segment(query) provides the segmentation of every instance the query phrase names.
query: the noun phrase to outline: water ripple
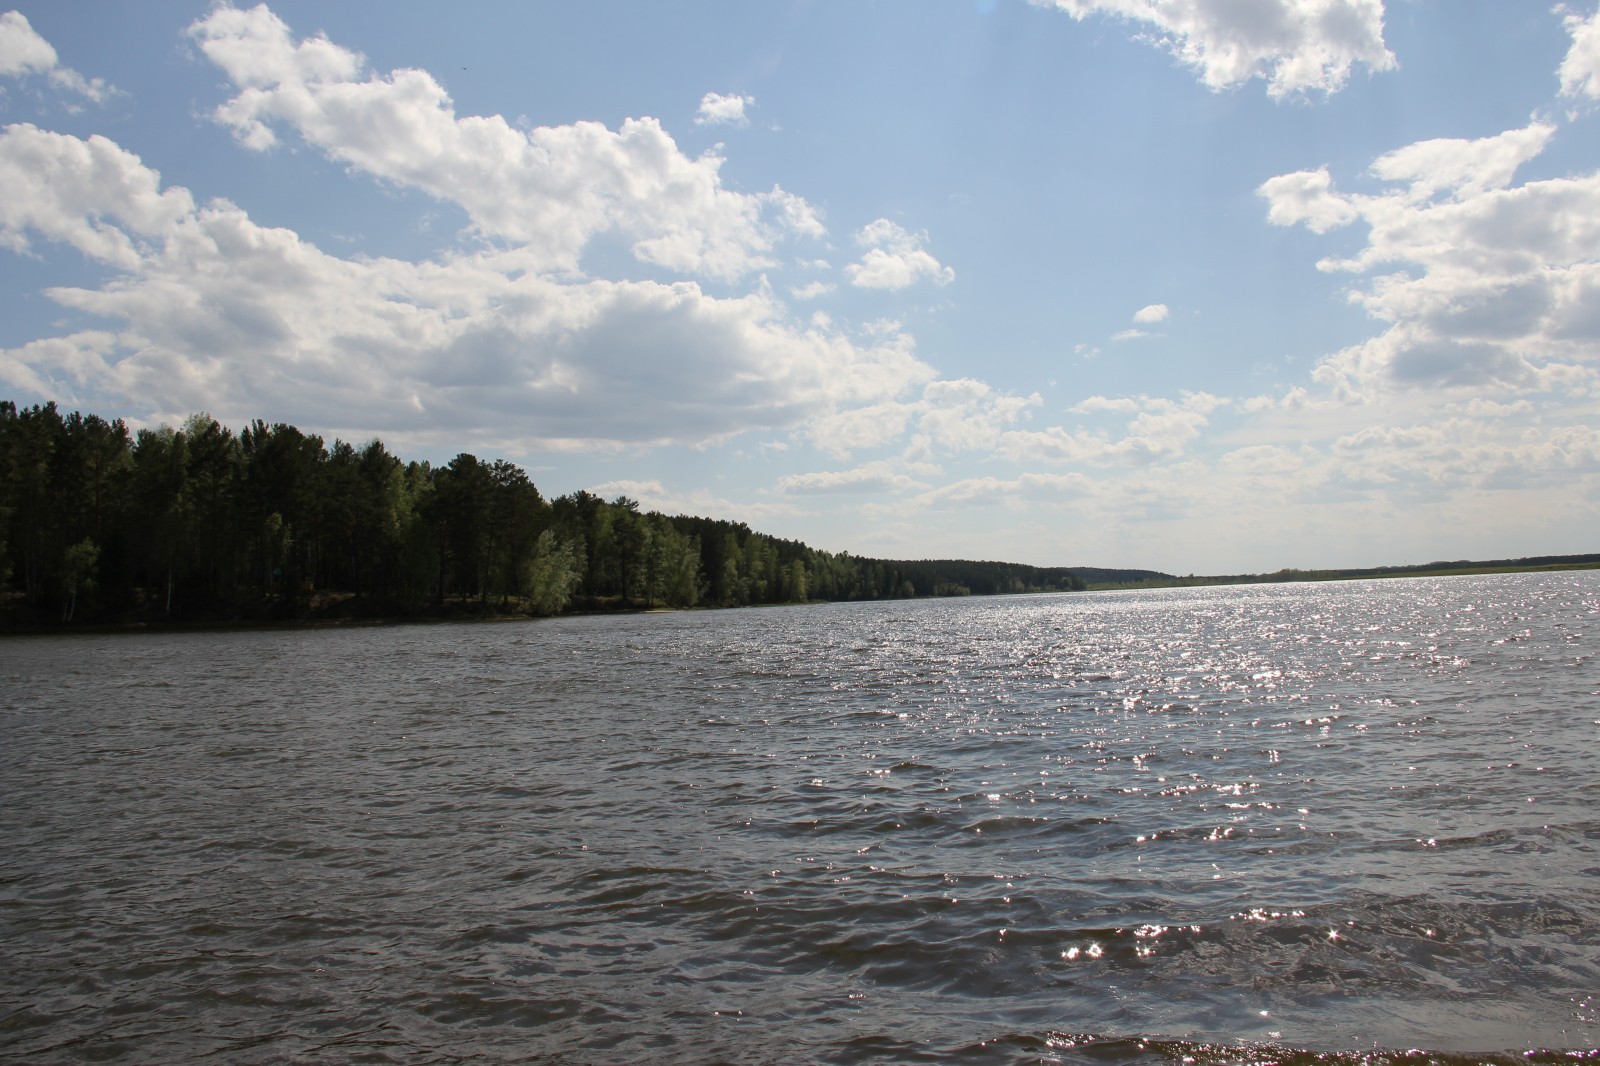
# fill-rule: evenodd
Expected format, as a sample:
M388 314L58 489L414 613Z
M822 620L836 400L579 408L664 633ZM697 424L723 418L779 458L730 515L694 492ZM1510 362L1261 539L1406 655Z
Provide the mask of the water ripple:
M1600 1061L1600 927L1594 651L1600 578L1580 573L749 610L485 626L8 640L0 695L0 944L0 1061L796 1063L801 1062L1447 1064Z

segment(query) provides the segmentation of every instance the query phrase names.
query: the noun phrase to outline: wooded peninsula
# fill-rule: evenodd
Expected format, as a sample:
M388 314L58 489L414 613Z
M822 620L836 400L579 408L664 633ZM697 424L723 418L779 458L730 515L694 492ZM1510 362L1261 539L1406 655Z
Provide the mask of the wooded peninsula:
M394 456L377 438L359 446L256 420L236 433L204 413L177 427L130 431L123 421L0 400L0 633L94 626L269 624L545 616L575 611L638 610L1101 589L1132 589L1600 567L1600 554L1327 570L1181 577L1155 571L954 560L890 560L831 553L726 520L646 512L624 495L607 501L584 490L547 500L519 466L462 453L441 467Z
M359 446L256 420L236 433L206 414L192 415L182 426L130 431L123 421L0 400L0 629L139 624L209 624L549 615L576 610L679 608L1069 590L1085 586L1069 569L970 561L892 561L823 551L724 520L646 512L625 496L608 501L584 491L546 500L522 469L504 460L485 461L464 452L440 467L395 456L378 439Z

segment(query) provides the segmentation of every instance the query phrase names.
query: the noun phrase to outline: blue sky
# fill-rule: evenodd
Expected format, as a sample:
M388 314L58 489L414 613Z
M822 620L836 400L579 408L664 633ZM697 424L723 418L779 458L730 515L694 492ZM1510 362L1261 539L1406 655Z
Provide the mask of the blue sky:
M159 425L203 410L236 427L256 417L440 462L461 451L520 462L548 496L583 488L667 511L730 518L829 550L895 557L970 557L1207 573L1600 551L1600 22L1593 0L1557 6L1485 0L998 0L670 4L420 3L85 3L21 3L0 21L0 395Z

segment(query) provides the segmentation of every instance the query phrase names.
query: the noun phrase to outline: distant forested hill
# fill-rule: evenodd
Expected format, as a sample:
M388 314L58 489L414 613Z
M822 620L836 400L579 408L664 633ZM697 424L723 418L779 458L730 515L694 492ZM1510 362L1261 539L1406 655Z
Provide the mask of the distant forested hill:
M1079 590L1085 583L1068 568L1042 568L1013 563L958 560L893 561L863 559L862 563L892 571L900 576L903 594L922 597L956 595L992 595L1030 592Z
M1362 568L1323 570L1286 569L1265 573L1173 576L1152 571L1074 567L1070 570L1092 587L1178 587L1344 580L1374 578L1457 575L1555 569L1600 568L1600 553L1489 560L1461 560Z
M1089 585L1137 584L1143 582L1154 582L1175 580L1172 575L1154 571L1137 569L1114 569L1080 566L1067 568L1070 572Z
M1558 569L1600 566L1600 554L1581 554L1527 557L1513 559L1437 561L1424 564L1412 564L1361 569L1342 570L1337 572L1342 577L1375 577L1485 570Z
M711 606L995 593L1082 588L1071 571L990 562L882 560L830 553L725 520L645 512L625 496L608 501L583 491L548 500L515 464L462 453L443 466L403 460L376 439L358 446L258 420L236 432L201 413L179 427L131 432L121 420L0 401L0 628L81 623L270 621L333 618L553 614L568 610Z

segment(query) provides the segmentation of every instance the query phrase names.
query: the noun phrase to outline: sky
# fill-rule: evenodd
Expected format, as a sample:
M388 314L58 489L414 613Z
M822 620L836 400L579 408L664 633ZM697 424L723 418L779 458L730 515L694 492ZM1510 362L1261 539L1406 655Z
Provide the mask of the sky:
M438 463L462 452L519 463L548 498L582 489L652 509L727 519L836 553L1236 573L1600 551L1600 17L1592 0L814 0L561 3L290 2L249 7L170 1L47 0L0 12L0 397L123 418L136 430L207 413L236 429L257 418Z

